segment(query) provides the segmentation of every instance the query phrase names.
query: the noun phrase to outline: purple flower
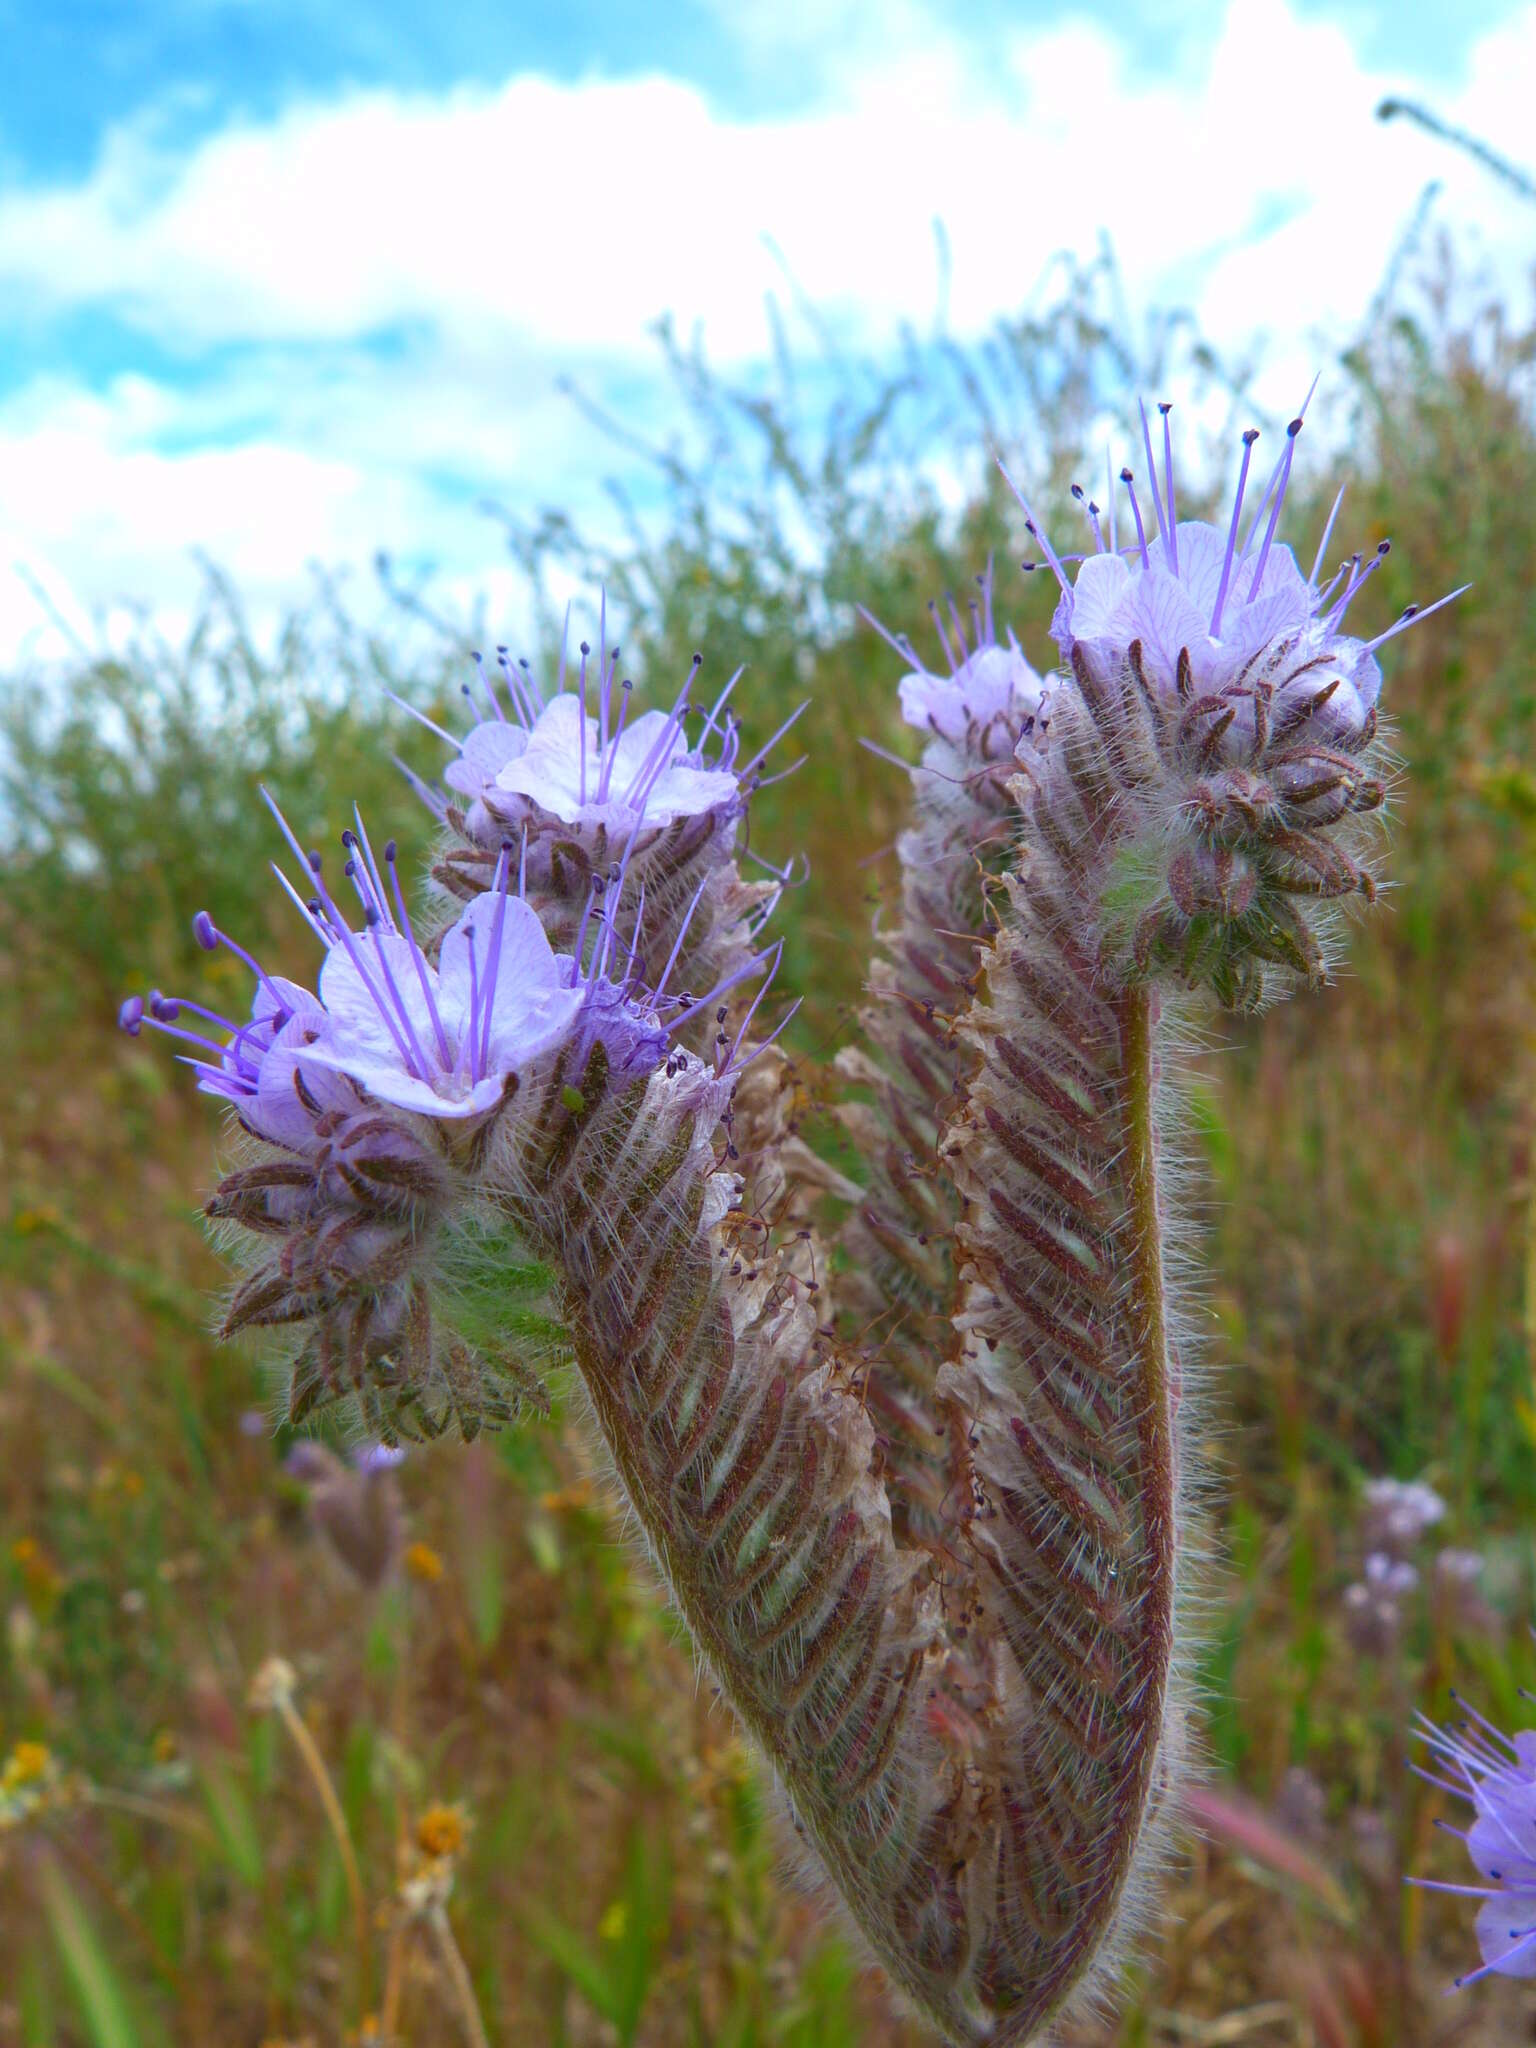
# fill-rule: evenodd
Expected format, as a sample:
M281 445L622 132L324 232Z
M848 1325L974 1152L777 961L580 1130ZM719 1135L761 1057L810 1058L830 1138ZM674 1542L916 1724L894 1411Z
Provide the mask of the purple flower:
M1141 671L1148 687L1170 696L1182 687L1191 697L1212 696L1233 683L1267 686L1272 693L1271 716L1283 719L1290 701L1314 707L1338 731L1360 732L1375 708L1382 682L1375 650L1460 592L1422 609L1412 605L1394 625L1367 642L1348 635L1342 625L1355 598L1390 550L1384 541L1369 560L1350 557L1324 586L1318 582L1339 506L1336 501L1310 573L1304 577L1289 547L1275 539L1306 407L1287 428L1285 445L1243 529L1243 514L1257 429L1246 432L1231 516L1221 525L1178 520L1168 405L1163 405L1163 469L1160 477L1144 406L1141 423L1150 489L1145 509L1129 467L1120 472L1135 530L1135 541L1122 547L1112 499L1107 541L1098 505L1086 504L1095 546L1071 577L1025 503L1028 525L1062 587L1052 632L1069 664L1077 651L1110 673L1124 666L1133 643L1139 644Z
M1422 1718L1416 1731L1428 1748L1434 1763L1419 1773L1431 1783L1471 1804L1473 1817L1467 1829L1446 1828L1464 1841L1471 1859L1487 1885L1452 1884L1422 1879L1410 1880L1426 1888L1482 1899L1475 1926L1483 1964L1455 1980L1460 1987L1493 1973L1521 1977L1536 1976L1536 1729L1507 1736L1474 1709L1467 1708L1468 1719L1445 1730Z
M550 819L579 830L603 828L623 842L643 827L648 831L713 813L735 815L767 747L745 765L738 762L741 731L726 707L741 671L731 677L692 742L685 731L701 658L696 656L671 712L650 711L629 719L631 683L617 677L618 648L604 651L605 606L596 660L586 642L580 646L578 687L564 689L566 662L562 654L560 687L549 700L526 664L515 664L498 648L500 690L476 654L477 686L464 692L475 709L486 712L460 741L427 719L422 721L457 750L443 780L465 804L465 831L478 842L507 829Z
M930 670L921 660L909 639L889 633L869 612L861 614L913 668L898 684L902 717L909 726L941 742L969 764L1010 762L1021 739L1045 729L1051 685L1030 666L1010 628L1005 644L996 637L992 606L991 566L977 580L982 598L972 602L969 633L951 597L947 624L936 602L929 608L946 663L945 673Z
M1402 1482L1391 1479L1379 1479L1368 1482L1363 1490L1366 1512L1363 1524L1366 1547L1400 1555L1415 1546L1429 1530L1441 1521L1447 1511L1443 1499L1423 1481Z

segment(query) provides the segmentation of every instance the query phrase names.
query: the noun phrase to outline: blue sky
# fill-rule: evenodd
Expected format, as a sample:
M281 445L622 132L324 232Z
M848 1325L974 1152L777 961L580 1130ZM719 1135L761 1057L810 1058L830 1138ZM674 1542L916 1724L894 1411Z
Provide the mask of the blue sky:
M1357 318L1425 181L1442 179L1441 211L1492 279L1518 291L1536 245L1531 218L1472 167L1405 127L1371 120L1382 92L1408 92L1519 156L1536 60L1533 0L1170 0L1163 6L878 0L687 0L643 9L615 0L515 0L508 6L300 5L297 0L0 0L0 596L0 658L50 645L29 581L41 582L84 635L108 634L117 601L131 597L175 623L196 589L190 551L205 546L265 605L299 593L307 559L365 562L376 544L440 566L454 593L518 602L496 530L475 508L486 494L595 509L615 457L556 394L567 371L649 428L664 402L645 328L663 310L701 321L714 353L748 370L767 348L762 295L783 287L767 237L850 334L876 350L934 304L933 219L942 216L954 247L953 323L965 335L1020 305L1054 250L1114 239L1137 308L1181 301L1229 346L1264 334L1277 405Z

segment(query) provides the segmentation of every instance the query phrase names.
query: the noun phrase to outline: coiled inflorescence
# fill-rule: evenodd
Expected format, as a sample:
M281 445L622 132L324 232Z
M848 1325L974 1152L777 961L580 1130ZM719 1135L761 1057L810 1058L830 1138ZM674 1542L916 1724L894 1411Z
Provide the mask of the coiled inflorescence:
M243 1024L154 993L124 1005L123 1023L192 1038L202 1087L225 1098L251 1149L209 1205L252 1249L225 1326L296 1325L291 1412L355 1394L379 1437L503 1419L539 1390L527 1362L540 1332L575 1357L605 1449L700 1652L771 1762L794 1822L893 1979L953 2042L1024 2042L1101 1977L1137 1916L1184 1761L1190 1501L1186 1395L1196 1364L1181 1315L1168 1146L1177 1082L1169 998L1197 989L1244 1008L1326 971L1330 905L1373 894L1369 832L1385 796L1377 736L1378 646L1346 635L1343 620L1374 565L1351 558L1329 584L1302 574L1278 535L1300 419L1244 523L1252 436L1226 523L1178 522L1166 408L1161 474L1143 418L1149 485L1122 471L1128 525L1082 499L1094 546L1073 572L1024 509L1062 593L1053 628L1063 665L1046 679L994 625L990 569L970 614L934 612L943 661L930 672L900 637L902 715L923 736L898 909L871 973L865 1043L836 1062L861 1093L844 1111L867 1181L856 1189L805 1150L757 1017L777 955L754 950L787 869L748 883L737 862L762 753L742 762L730 680L706 714L692 708L697 662L669 710L634 715L606 625L551 695L504 653L468 689L478 722L451 746L446 794L416 783L443 826L420 936L387 847L379 864L360 825L345 838L348 917L310 854L288 890L324 955L316 993L261 969ZM808 1205L816 1188L843 1196L844 1269L830 1272Z

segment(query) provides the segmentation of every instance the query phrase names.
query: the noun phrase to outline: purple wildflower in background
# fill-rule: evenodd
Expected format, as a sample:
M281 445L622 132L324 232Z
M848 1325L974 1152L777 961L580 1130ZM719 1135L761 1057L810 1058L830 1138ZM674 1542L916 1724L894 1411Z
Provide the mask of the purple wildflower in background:
M1084 500L1095 545L1071 576L1019 492L1031 532L1062 588L1051 630L1069 664L1078 645L1112 671L1138 642L1145 683L1159 693L1208 698L1232 684L1267 684L1275 692L1271 716L1284 721L1289 699L1315 706L1325 692L1327 722L1337 731L1359 733L1373 715L1382 683L1375 652L1388 640L1451 601L1457 591L1426 607L1411 606L1390 628L1366 641L1344 631L1345 615L1391 549L1384 541L1368 560L1352 554L1326 582L1319 583L1342 497L1335 501L1309 574L1303 575L1289 546L1276 540L1306 406L1287 427L1285 445L1256 501L1247 501L1256 429L1246 431L1230 517L1224 525L1178 520L1169 406L1162 404L1162 467L1160 472L1145 408L1141 412L1147 476L1139 495L1134 471L1121 469L1135 538L1123 544L1112 500L1107 536L1099 506Z
M1536 1978L1536 1730L1523 1730L1510 1737L1452 1693L1469 1718L1445 1729L1422 1718L1416 1732L1428 1747L1433 1763L1418 1769L1425 1780L1472 1805L1473 1819L1466 1829L1438 1824L1465 1842L1469 1856L1488 1884L1471 1885L1416 1878L1409 1880L1424 1888L1482 1899L1475 1927L1483 1963L1454 1980L1459 1988L1491 1974Z
M1400 1556L1415 1547L1428 1531L1442 1520L1447 1512L1445 1502L1425 1481L1404 1482L1385 1478L1369 1481L1362 1490L1366 1511L1363 1520L1363 1538L1366 1548Z

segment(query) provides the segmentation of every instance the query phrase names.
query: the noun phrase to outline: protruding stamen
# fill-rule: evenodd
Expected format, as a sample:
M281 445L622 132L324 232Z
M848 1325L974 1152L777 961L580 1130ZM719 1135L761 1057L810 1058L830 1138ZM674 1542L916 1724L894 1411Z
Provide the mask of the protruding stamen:
M1141 512L1134 488L1133 472L1126 466L1120 472L1120 480L1126 487L1132 508L1143 569L1150 569L1150 563L1145 532Z
M949 640L936 598L930 599L927 607L952 675L957 672L959 663Z
M1026 515L1026 529L1038 543L1061 587L1065 593L1070 587L1061 562L1055 553L1044 530L1035 519L1030 507L1018 486L998 456L996 460L1006 482Z
M216 926L209 913L202 909L193 918L193 930L197 943L203 950L212 951L222 946L245 964L261 986L265 987L277 1006L283 1008L282 1000L266 971L250 953Z
M1158 407L1163 419L1165 484L1167 499L1167 544L1169 552L1169 564L1174 574L1178 574L1177 519L1175 493L1174 466L1171 443L1170 415L1172 408L1171 402L1160 401Z
M1371 652L1413 625L1421 622L1458 598L1471 588L1473 584L1469 583L1459 587L1426 607L1410 605L1393 625L1365 644L1367 652Z
M477 1070L471 1074L477 1080L487 1072L489 1059L489 1038L499 969L508 887L510 846L503 841L492 885L497 897L490 940L490 957L487 965L483 1020L480 1029L477 1053Z
M766 757L795 724L809 707L809 700L805 700L796 708L752 758L737 771L738 780L744 783L751 775L753 771Z
M1339 628L1347 611L1364 585L1380 567L1391 550L1391 541L1385 539L1379 543L1374 555L1364 568L1353 575L1345 591L1336 602L1325 621L1325 630L1332 632Z
M446 1070L452 1063L452 1057L446 1033L432 989L425 960L415 935L399 878L396 841L392 838L385 843L384 855L398 916L398 928L410 945L414 966L433 1028L441 1064Z
M1287 488L1297 438L1303 426L1303 416L1299 415L1288 424L1286 446L1271 486L1274 490L1274 499L1264 537L1249 589L1248 602L1253 602L1259 590L1270 549L1276 532Z
M1161 498L1161 489L1150 437L1150 427L1144 400L1138 400L1139 410L1151 489L1151 501L1158 538L1162 536L1164 524L1164 511Z
M486 670L482 655L479 650L474 650L470 656L481 688L491 708L494 718L501 722L506 722L500 702Z
M1243 434L1243 455L1221 575L1209 630L1213 638L1219 637L1222 614L1230 580L1245 488L1250 466L1253 445L1259 437L1259 429L1248 429Z
M585 758L587 742L587 663L590 651L588 642L584 640L580 643L580 656L579 703L580 707L579 728L579 802L583 807L586 802L586 777Z
M1104 538L1099 519L1099 507L1096 502L1088 499L1082 485L1074 483L1070 486L1071 494L1083 509L1093 532L1096 544L1096 552L1101 553L1106 551Z
M1341 486L1337 494L1326 523L1308 581L1315 587L1342 504L1345 487Z

